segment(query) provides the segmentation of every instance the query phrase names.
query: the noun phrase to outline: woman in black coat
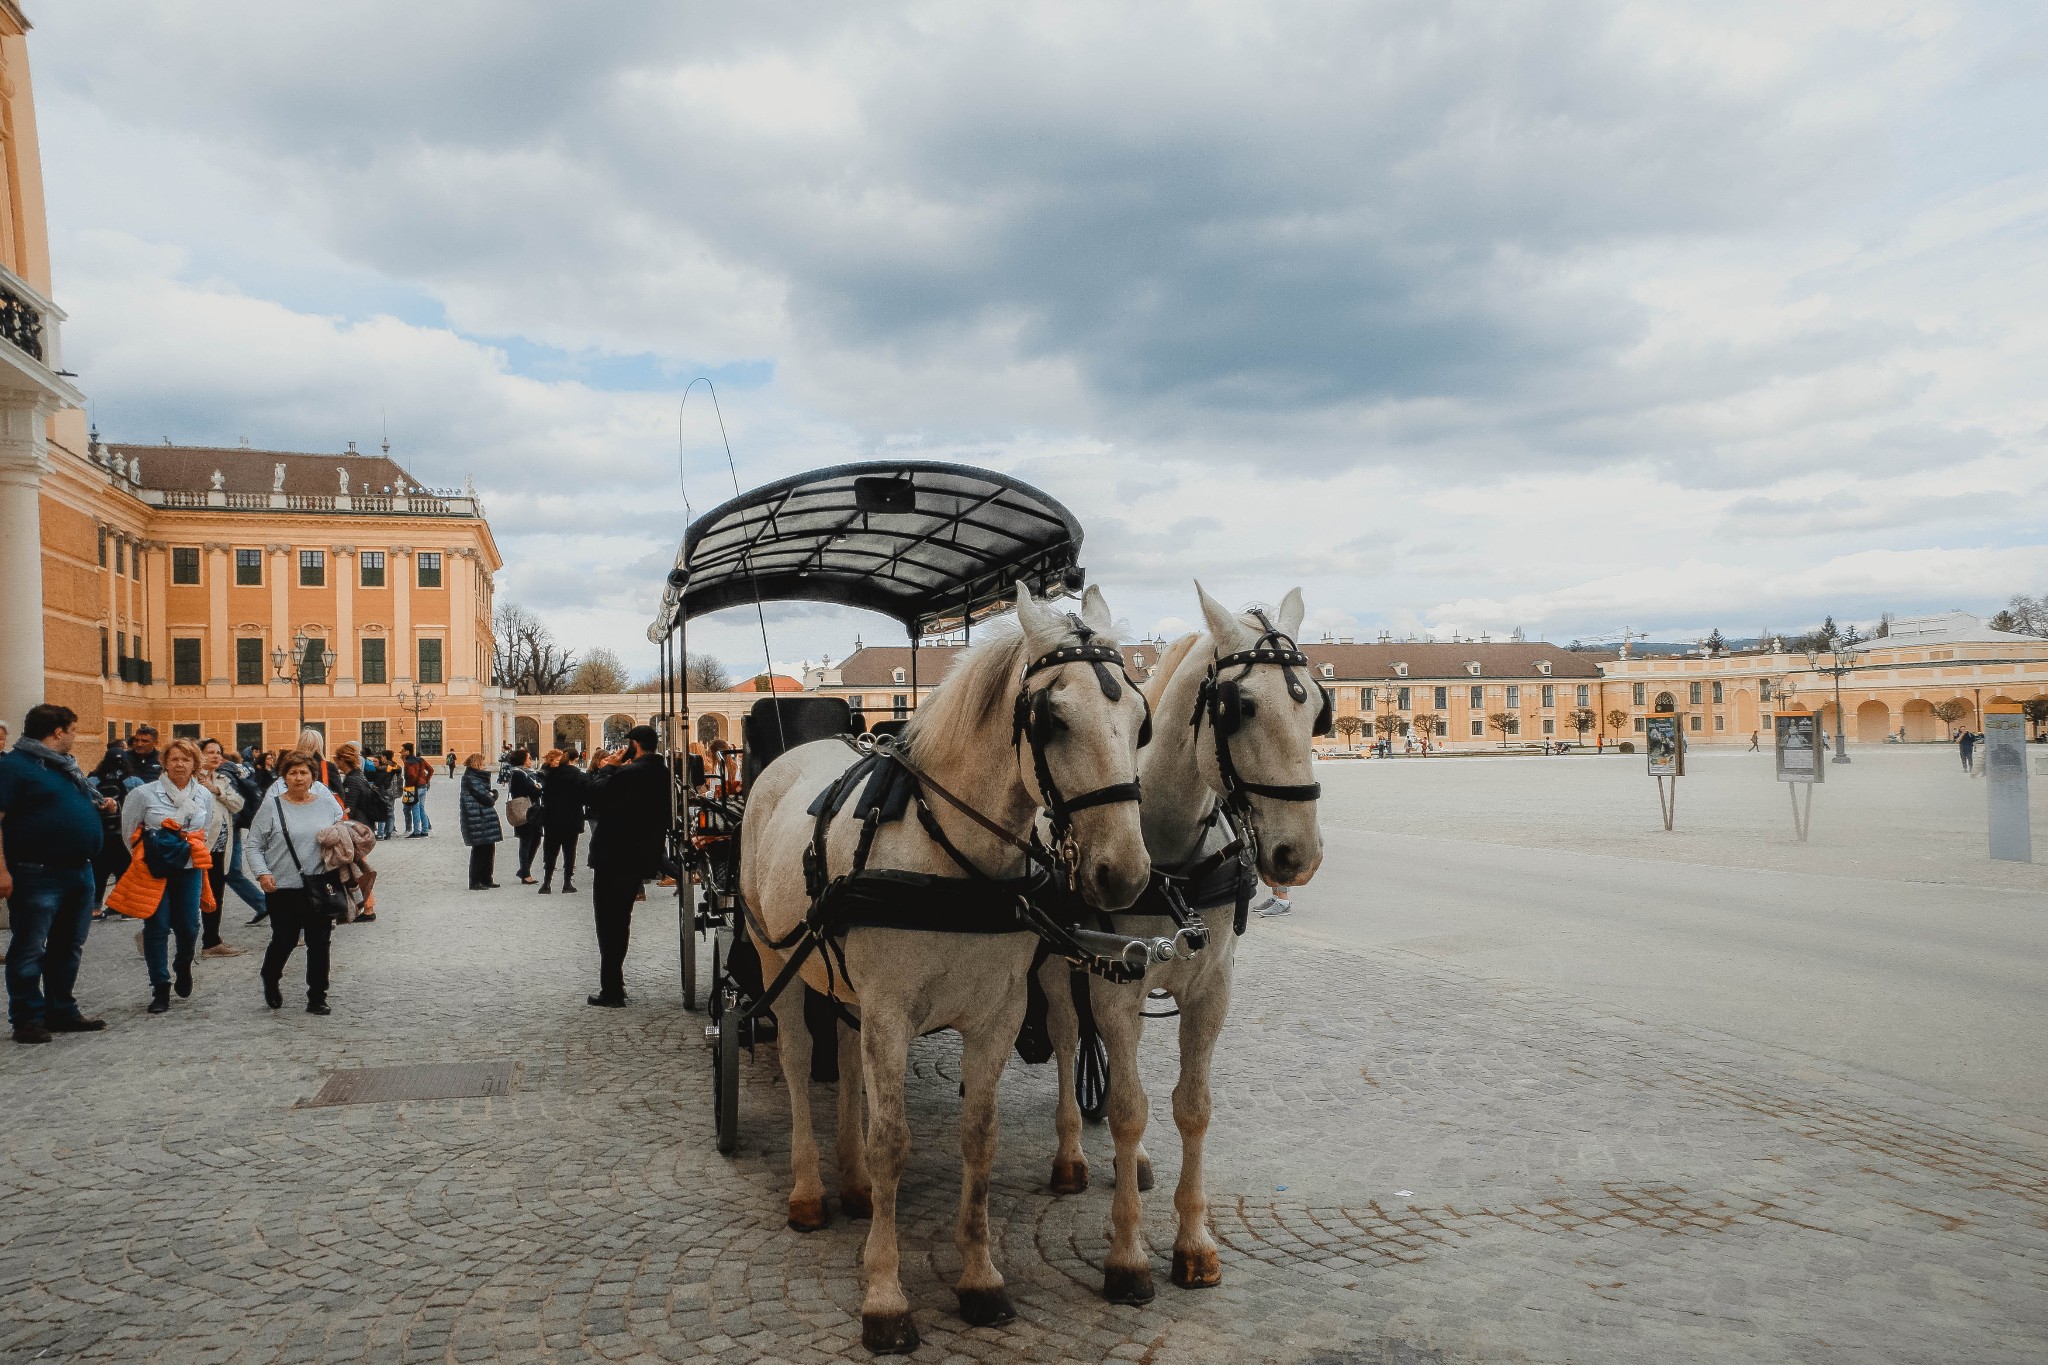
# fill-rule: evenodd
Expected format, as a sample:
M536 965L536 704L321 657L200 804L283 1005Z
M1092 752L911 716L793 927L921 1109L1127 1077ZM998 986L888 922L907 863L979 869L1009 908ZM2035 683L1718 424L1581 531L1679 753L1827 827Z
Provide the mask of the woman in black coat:
M509 822L513 802L524 801L520 823L515 826L519 857L517 876L522 884L533 885L535 880L531 875L532 865L542 837L542 789L529 766L530 754L525 748L514 748L506 757L502 778L508 790L507 813Z
M573 877L579 841L585 825L586 776L568 757L563 750L554 749L545 756L537 778L542 791L543 874L540 884L540 894L550 894L558 855L562 855L564 893L574 893Z
M504 838L495 804L498 796L482 753L471 753L464 763L458 799L459 821L463 841L470 849L470 890L489 889L499 886L493 878L496 845Z

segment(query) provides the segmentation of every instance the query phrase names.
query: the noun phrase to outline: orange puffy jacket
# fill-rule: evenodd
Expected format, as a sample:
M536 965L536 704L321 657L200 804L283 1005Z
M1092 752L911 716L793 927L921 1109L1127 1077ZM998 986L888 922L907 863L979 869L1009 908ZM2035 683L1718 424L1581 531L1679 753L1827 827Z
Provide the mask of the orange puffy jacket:
M145 831L138 829L131 850L131 865L120 877L107 899L108 908L128 917L146 919L154 915L162 902L167 880L152 875L148 870L141 843ZM198 870L211 869L212 859L203 831L182 831L192 849L190 868ZM209 879L201 878L202 910L211 911L216 907ZM165 821L164 827L175 828L173 822Z

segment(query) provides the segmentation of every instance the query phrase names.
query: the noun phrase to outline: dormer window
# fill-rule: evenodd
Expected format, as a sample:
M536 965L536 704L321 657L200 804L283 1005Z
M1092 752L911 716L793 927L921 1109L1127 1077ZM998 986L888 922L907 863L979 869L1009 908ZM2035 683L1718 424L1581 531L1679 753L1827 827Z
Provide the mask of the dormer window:
M900 667L893 669L892 676L892 681L899 684L906 681L906 670Z
M1481 664L1477 661L1468 661L1465 665L1466 670L1470 676L1479 676L1481 672Z
M1335 671L1333 665L1329 663L1320 664L1320 676L1325 679L1333 679Z
M1395 676L1404 678L1409 676L1408 664L1404 662L1398 662L1394 664L1394 670Z
M1536 666L1538 673L1546 677L1551 676L1552 668L1550 661L1545 660L1536 662Z

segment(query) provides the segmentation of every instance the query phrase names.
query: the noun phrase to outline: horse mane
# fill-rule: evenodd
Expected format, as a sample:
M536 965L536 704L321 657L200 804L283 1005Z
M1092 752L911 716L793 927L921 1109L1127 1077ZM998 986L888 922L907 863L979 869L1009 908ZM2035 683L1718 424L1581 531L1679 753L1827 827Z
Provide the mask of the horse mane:
M1155 712L1163 702L1164 696L1173 676L1201 638L1201 633L1190 633L1176 640L1163 651L1156 668L1145 686L1141 689Z
M992 626L990 633L958 655L947 675L918 709L903 734L915 762L930 771L954 770L959 765L987 761L984 728L1000 723L1006 731L1013 713L1018 680L1026 661L1027 642L1022 628L1011 622Z

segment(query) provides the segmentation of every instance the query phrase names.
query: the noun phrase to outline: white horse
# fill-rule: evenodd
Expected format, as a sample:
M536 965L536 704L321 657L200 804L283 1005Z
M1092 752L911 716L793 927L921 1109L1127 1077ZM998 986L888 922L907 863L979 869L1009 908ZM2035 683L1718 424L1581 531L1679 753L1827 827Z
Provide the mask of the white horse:
M899 1274L897 1190L910 1147L904 1088L909 1043L924 1033L950 1027L962 1034L962 1184L955 1238L963 1266L957 1289L962 1317L979 1326L1015 1316L988 1245L987 1194L996 1141L996 1086L1026 1010L1028 973L1038 941L1031 933L973 934L855 926L844 935L844 957L813 952L800 969L811 988L858 1006L858 1042L842 1030L839 1135L842 1203L850 1215L872 1211L864 1252L863 1342L874 1352L908 1352L919 1340ZM1050 800L1038 777L1040 755L1057 791L1070 800L1132 784L1147 705L1120 665L1047 658L1089 643L1110 644L1111 615L1098 590L1087 590L1079 620L1041 604L1019 587L1018 630L991 636L965 652L918 712L903 736L916 769L1016 839L1028 839L1035 816ZM763 977L771 980L784 959L768 945L790 935L812 907L803 863L815 835L808 808L854 761L847 745L825 741L796 747L769 765L753 786L744 823L741 890L760 927ZM1093 905L1120 909L1141 893L1150 869L1135 798L1127 797L1073 812L1076 887ZM777 1033L792 1117L790 1224L801 1230L822 1226L826 1217L808 1094L811 1042L799 1009L788 1009ZM948 843L987 878L1016 878L1028 869L1023 854L927 790L926 803ZM868 868L959 877L963 868L913 817L876 828ZM850 801L829 824L828 876L850 871L861 832ZM1015 731L1020 697L1043 719L1027 743ZM862 1087L868 1107L865 1151L860 1140Z
M1255 841L1259 876L1273 885L1307 883L1322 862L1310 744L1326 698L1305 660L1282 667L1271 655L1299 655L1293 642L1304 615L1299 589L1288 592L1275 620L1230 614L1196 585L1209 634L1185 637L1168 648L1147 690L1157 715L1157 734L1140 759L1143 827L1150 858L1164 872L1186 872L1226 846L1231 837L1216 813L1237 806ZM1149 968L1142 982L1122 985L1088 979L1089 1003L1109 1061L1108 1119L1116 1146L1111 1245L1105 1263L1104 1297L1119 1303L1144 1303L1153 1299L1152 1271L1139 1229L1140 1191L1151 1187L1150 1160L1141 1145L1149 1106L1136 1065L1148 990L1169 991L1179 1009L1180 1075L1173 1093L1173 1115L1183 1140L1182 1168L1175 1196L1178 1225L1172 1260L1172 1282L1184 1289L1217 1285L1221 1278L1203 1175L1204 1140L1211 1114L1210 1068L1230 1000L1235 946L1233 906L1205 912L1209 943L1192 957ZM1079 1027L1066 964L1049 959L1039 975L1049 1001L1048 1029L1060 1067L1052 1190L1063 1195L1083 1191L1089 1182L1073 1079ZM1160 916L1116 915L1116 930L1138 936L1172 935L1173 921ZM1226 779L1218 749L1214 687L1220 682L1235 686L1223 737L1232 774ZM1255 651L1268 652L1269 661L1227 663Z

